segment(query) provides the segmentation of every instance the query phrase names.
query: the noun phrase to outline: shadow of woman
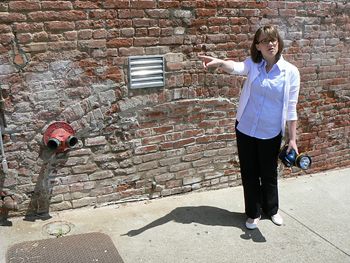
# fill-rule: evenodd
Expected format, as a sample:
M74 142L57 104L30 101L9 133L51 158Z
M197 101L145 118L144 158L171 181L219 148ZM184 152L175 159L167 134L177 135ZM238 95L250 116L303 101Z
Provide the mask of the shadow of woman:
M168 214L163 217L156 220L143 227L138 229L132 230L122 236L128 235L126 236L132 237L140 234L150 229L154 228L172 221L179 223L186 224L196 223L204 225L212 226L216 226L235 227L240 229L244 232L240 237L243 239L248 240L250 239L255 242L266 242L266 240L258 228L254 230L250 230L246 229L245 225L246 215L243 213L231 212L227 210L215 207L209 206L188 206L184 207L179 207L175 209Z

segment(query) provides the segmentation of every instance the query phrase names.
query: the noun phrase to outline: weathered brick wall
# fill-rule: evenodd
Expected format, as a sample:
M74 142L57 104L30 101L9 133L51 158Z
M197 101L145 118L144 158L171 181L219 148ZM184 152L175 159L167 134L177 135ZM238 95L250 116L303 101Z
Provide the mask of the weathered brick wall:
M10 173L0 175L0 189L15 195L19 202L21 214L44 213L50 210L60 210L114 202L171 195L203 188L215 189L240 184L234 129L235 115L243 77L226 75L218 71L204 71L196 55L205 54L242 61L248 56L253 34L259 26L267 24L277 25L285 41L284 57L300 69L302 80L300 94L298 140L301 151L308 151L314 160L312 172L350 166L349 137L350 55L348 47L350 43L350 4L343 1L244 1L119 1L115 0L67 1L0 1L0 31L1 35L0 76L1 89L6 102L4 146ZM166 67L166 87L131 90L128 85L128 56L164 55ZM49 151L42 141L48 125L56 121L64 121L73 125L80 144L69 152L56 154ZM285 176L302 173L295 170L284 170Z

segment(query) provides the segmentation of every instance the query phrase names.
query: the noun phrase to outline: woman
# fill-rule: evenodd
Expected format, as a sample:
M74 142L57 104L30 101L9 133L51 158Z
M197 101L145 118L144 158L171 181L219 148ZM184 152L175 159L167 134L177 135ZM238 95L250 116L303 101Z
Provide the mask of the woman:
M245 210L248 217L246 224L247 229L255 229L261 217L261 210L269 216L276 225L282 225L283 220L278 211L279 207L277 183L278 179L278 156L281 145L282 136L284 136L286 123L288 127L289 140L287 154L292 148L298 154L296 139L296 131L297 119L296 106L298 98L300 83L300 75L297 68L283 59L281 55L284 45L282 40L276 28L272 26L265 26L256 31L251 48L251 55L243 62L237 62L205 56L199 56L203 61L204 68L222 68L226 73L248 75L241 93L237 114L236 131L237 143L245 201Z

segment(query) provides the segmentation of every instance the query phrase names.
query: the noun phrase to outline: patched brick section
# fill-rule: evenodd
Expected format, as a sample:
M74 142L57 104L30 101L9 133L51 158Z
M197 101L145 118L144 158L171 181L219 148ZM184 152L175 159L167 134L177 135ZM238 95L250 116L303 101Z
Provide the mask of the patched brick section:
M219 148L227 149L233 146L234 135L231 126L234 121L223 122L227 117L227 112L231 111L235 108L228 100L222 99L207 99L209 100L188 99L176 103L172 102L160 104L153 107L149 107L139 110L138 117L139 127L147 127L144 132L136 131L132 132L135 136L135 140L142 144L135 149L135 153L142 156L141 163L137 161L137 171L149 182L154 182L159 186L152 191L158 196L164 196L177 193L185 192L203 187L221 187L221 182L227 186L237 183L236 177L227 177L221 181L209 176L197 175L207 170L211 171L223 168L222 161L218 161L217 157L218 151L214 154L212 149L207 149L207 144L212 141L217 143ZM221 156L225 158L227 164L232 159L233 151L222 151ZM220 134L210 135L204 135L212 133L212 129L217 126L222 119ZM222 114L214 114L214 108L218 108ZM214 121L205 122L204 120L209 118ZM216 174L223 175L224 171ZM160 166L164 169L159 170Z

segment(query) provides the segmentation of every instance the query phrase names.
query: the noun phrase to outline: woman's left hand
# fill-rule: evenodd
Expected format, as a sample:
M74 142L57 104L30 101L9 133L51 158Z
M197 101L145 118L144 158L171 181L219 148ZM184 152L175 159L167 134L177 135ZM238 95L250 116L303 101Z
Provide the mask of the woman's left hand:
M296 152L297 156L299 154L297 145L295 140L290 140L288 144L288 148L286 153L289 154L291 149L292 149Z

